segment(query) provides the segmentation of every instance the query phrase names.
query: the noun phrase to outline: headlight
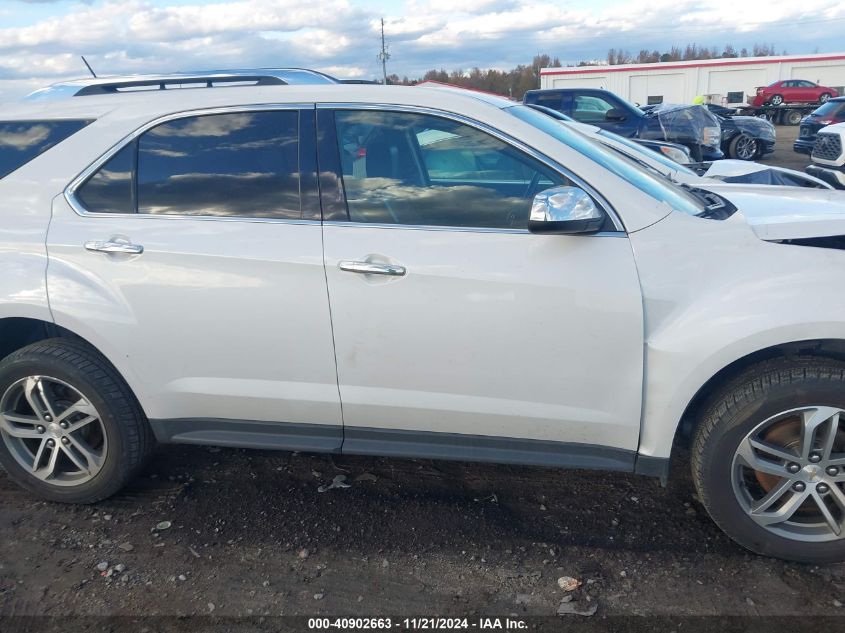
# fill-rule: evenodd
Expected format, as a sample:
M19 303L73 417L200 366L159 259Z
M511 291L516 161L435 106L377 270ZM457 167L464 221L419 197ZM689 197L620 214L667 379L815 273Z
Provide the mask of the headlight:
M666 146L660 146L660 151L666 156L675 162L681 164L690 164L690 157L687 152L682 151L677 148Z
M717 147L720 145L721 131L719 127L703 127L703 144L708 146Z

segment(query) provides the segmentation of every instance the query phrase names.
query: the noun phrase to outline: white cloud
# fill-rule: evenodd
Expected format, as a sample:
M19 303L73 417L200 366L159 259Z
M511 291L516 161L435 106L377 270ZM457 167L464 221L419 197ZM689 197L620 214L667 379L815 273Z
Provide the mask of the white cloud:
M44 125L37 125L17 131L13 130L4 133L0 138L0 146L11 147L18 150L25 150L32 146L42 142L48 138L50 134L50 129Z
M342 76L377 77L380 13L345 0L321 0L307 4L297 0L236 0L208 5L196 0L173 0L170 7L144 0L104 0L95 4L80 3L64 9L62 15L40 20L26 26L0 27L0 79L17 80L14 84L0 81L0 99L22 87L20 81L36 78L42 83L86 73L78 55L85 54L99 74L266 66L309 66ZM845 5L834 0L746 0L729 8L704 0L631 0L595 9L581 2L542 0L407 0L403 12L384 15L391 56L388 71L416 77L431 68L509 67L529 61L536 52L547 52L569 62L602 57L611 46L637 52L640 48L663 49L692 42L708 46L747 46L756 41L795 53L843 49L840 35L845 24ZM26 10L7 3L4 11L23 15Z

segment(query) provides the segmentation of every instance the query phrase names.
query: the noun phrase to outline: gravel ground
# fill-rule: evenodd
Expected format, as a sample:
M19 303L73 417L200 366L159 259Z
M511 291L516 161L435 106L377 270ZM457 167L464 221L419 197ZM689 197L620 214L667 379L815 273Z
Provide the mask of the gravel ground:
M811 163L809 155L796 153L792 148L794 142L797 138L799 133L799 126L777 126L777 139L775 151L759 162L761 162L802 171Z
M842 613L845 600L845 565L818 567L795 565L750 555L722 535L695 500L682 447L666 490L653 479L608 473L417 460L345 457L172 446L160 448L142 476L120 496L92 507L43 503L15 487L0 471L0 616L148 616L153 615L272 616L298 614L389 615L554 615L565 594L557 580L568 575L581 583L573 594L572 608L595 616L568 615L565 621L596 622L612 616L829 616ZM769 162L802 168L806 161L790 149L797 128L779 128L779 148ZM352 487L317 491L340 474Z

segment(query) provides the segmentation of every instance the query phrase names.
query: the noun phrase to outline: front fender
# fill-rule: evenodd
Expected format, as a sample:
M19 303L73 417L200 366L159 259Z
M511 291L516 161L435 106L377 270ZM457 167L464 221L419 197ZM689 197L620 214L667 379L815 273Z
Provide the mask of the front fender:
M722 369L748 355L770 347L798 341L845 338L845 295L833 291L841 287L845 268L845 251L764 242L755 236L739 213L725 221L708 220L674 213L661 222L631 236L643 292L646 329L644 402L639 451L643 455L668 458L679 422L688 405L705 383Z

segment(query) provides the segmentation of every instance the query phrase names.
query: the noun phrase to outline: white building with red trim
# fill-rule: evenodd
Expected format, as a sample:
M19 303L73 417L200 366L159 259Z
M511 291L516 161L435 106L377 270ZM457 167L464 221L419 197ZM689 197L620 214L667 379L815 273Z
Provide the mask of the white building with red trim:
M601 88L606 89L630 101L643 105L651 103L691 103L697 95L711 95L713 103L736 104L745 102L754 95L758 86L766 86L779 80L802 79L837 88L840 94L845 94L845 53L757 57L637 64L552 68L541 69L541 88Z

